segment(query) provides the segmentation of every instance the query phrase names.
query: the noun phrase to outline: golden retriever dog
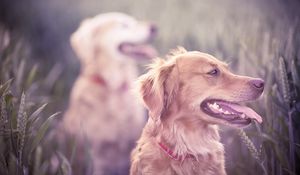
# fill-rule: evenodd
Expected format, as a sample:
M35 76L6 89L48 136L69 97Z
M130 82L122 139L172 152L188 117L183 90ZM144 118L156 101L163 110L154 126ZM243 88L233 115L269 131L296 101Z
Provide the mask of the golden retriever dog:
M132 85L138 76L138 60L142 58L153 58L156 54L155 49L149 44L156 32L156 27L152 24L137 20L130 16L120 13L106 13L83 21L78 30L70 36L71 45L81 62L81 71L73 87L70 97L69 106L63 118L62 125L66 133L76 137L77 141L82 145L90 145L90 154L93 160L93 174L97 175L106 174L123 174L124 171L129 171L130 165L130 152L146 121L142 104L137 103L131 90ZM73 172L76 174L84 174L87 172Z
M236 75L230 72L228 66L214 57L208 54L196 51L188 52L182 48L181 48L167 56L167 60L159 59L152 64L148 73L140 77L139 81L140 85L139 92L146 107L149 111L149 117L148 122L144 128L142 135L132 153L130 174L133 175L151 174L156 175L172 175L176 174L185 175L199 174L200 175L226 175L224 163L224 149L220 141L217 125L229 125L235 127L243 127L250 124L253 119L261 123L262 119L258 114L251 109L240 104L243 102L254 100L262 94L264 87L264 81L260 79Z

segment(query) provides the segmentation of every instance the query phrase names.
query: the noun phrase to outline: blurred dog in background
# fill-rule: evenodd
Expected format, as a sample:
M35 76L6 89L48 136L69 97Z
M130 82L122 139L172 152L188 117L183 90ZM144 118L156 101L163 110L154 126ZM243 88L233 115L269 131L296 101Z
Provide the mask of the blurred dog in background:
M149 23L138 21L132 17L125 14L117 13L109 13L105 14L101 14L93 18L87 19L82 22L79 28L71 37L71 45L81 62L81 72L73 87L68 108L63 119L62 126L67 133L75 137L79 145L89 144L93 163L94 174L127 174L129 170L129 158L130 152L144 125L145 121L143 108L134 98L131 87L138 75L137 61L141 58L152 58L156 56L156 50L149 43L155 35L156 31L156 27ZM86 172L73 172L76 174L86 174Z

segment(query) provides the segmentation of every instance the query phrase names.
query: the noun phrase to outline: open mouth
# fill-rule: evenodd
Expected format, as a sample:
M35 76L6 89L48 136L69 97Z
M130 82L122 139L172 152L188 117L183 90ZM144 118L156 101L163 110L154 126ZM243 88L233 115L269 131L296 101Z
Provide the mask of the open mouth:
M212 117L220 119L227 121L227 123L240 126L245 126L251 123L252 120L256 120L257 122L262 123L262 119L260 115L250 108L233 102L223 101L225 100L208 99L210 100L206 100L201 103L201 109L207 114Z
M124 54L132 57L145 58L153 58L157 56L157 52L156 49L149 44L147 43L135 43L125 42L119 45L119 51Z

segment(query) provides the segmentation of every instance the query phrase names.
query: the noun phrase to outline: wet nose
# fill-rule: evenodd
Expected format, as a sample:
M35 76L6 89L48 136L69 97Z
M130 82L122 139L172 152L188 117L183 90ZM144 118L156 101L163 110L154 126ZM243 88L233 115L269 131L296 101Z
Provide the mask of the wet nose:
M264 81L261 79L252 79L254 80L250 80L250 85L251 83L252 87L258 90L263 90L264 88Z
M153 24L151 24L150 27L150 33L152 36L156 35L157 31L157 27Z

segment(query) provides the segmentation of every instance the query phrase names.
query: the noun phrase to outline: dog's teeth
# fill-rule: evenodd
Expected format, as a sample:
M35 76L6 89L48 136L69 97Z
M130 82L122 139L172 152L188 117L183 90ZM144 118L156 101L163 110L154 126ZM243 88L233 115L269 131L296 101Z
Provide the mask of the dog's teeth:
M227 111L223 112L226 114L231 114Z
M222 108L219 108L219 111L224 112Z
M241 116L243 119L247 117L245 115L244 112Z
M213 106L218 107L219 107L219 106L215 101L213 105Z
M220 107L215 103L211 106L215 109L218 109Z

